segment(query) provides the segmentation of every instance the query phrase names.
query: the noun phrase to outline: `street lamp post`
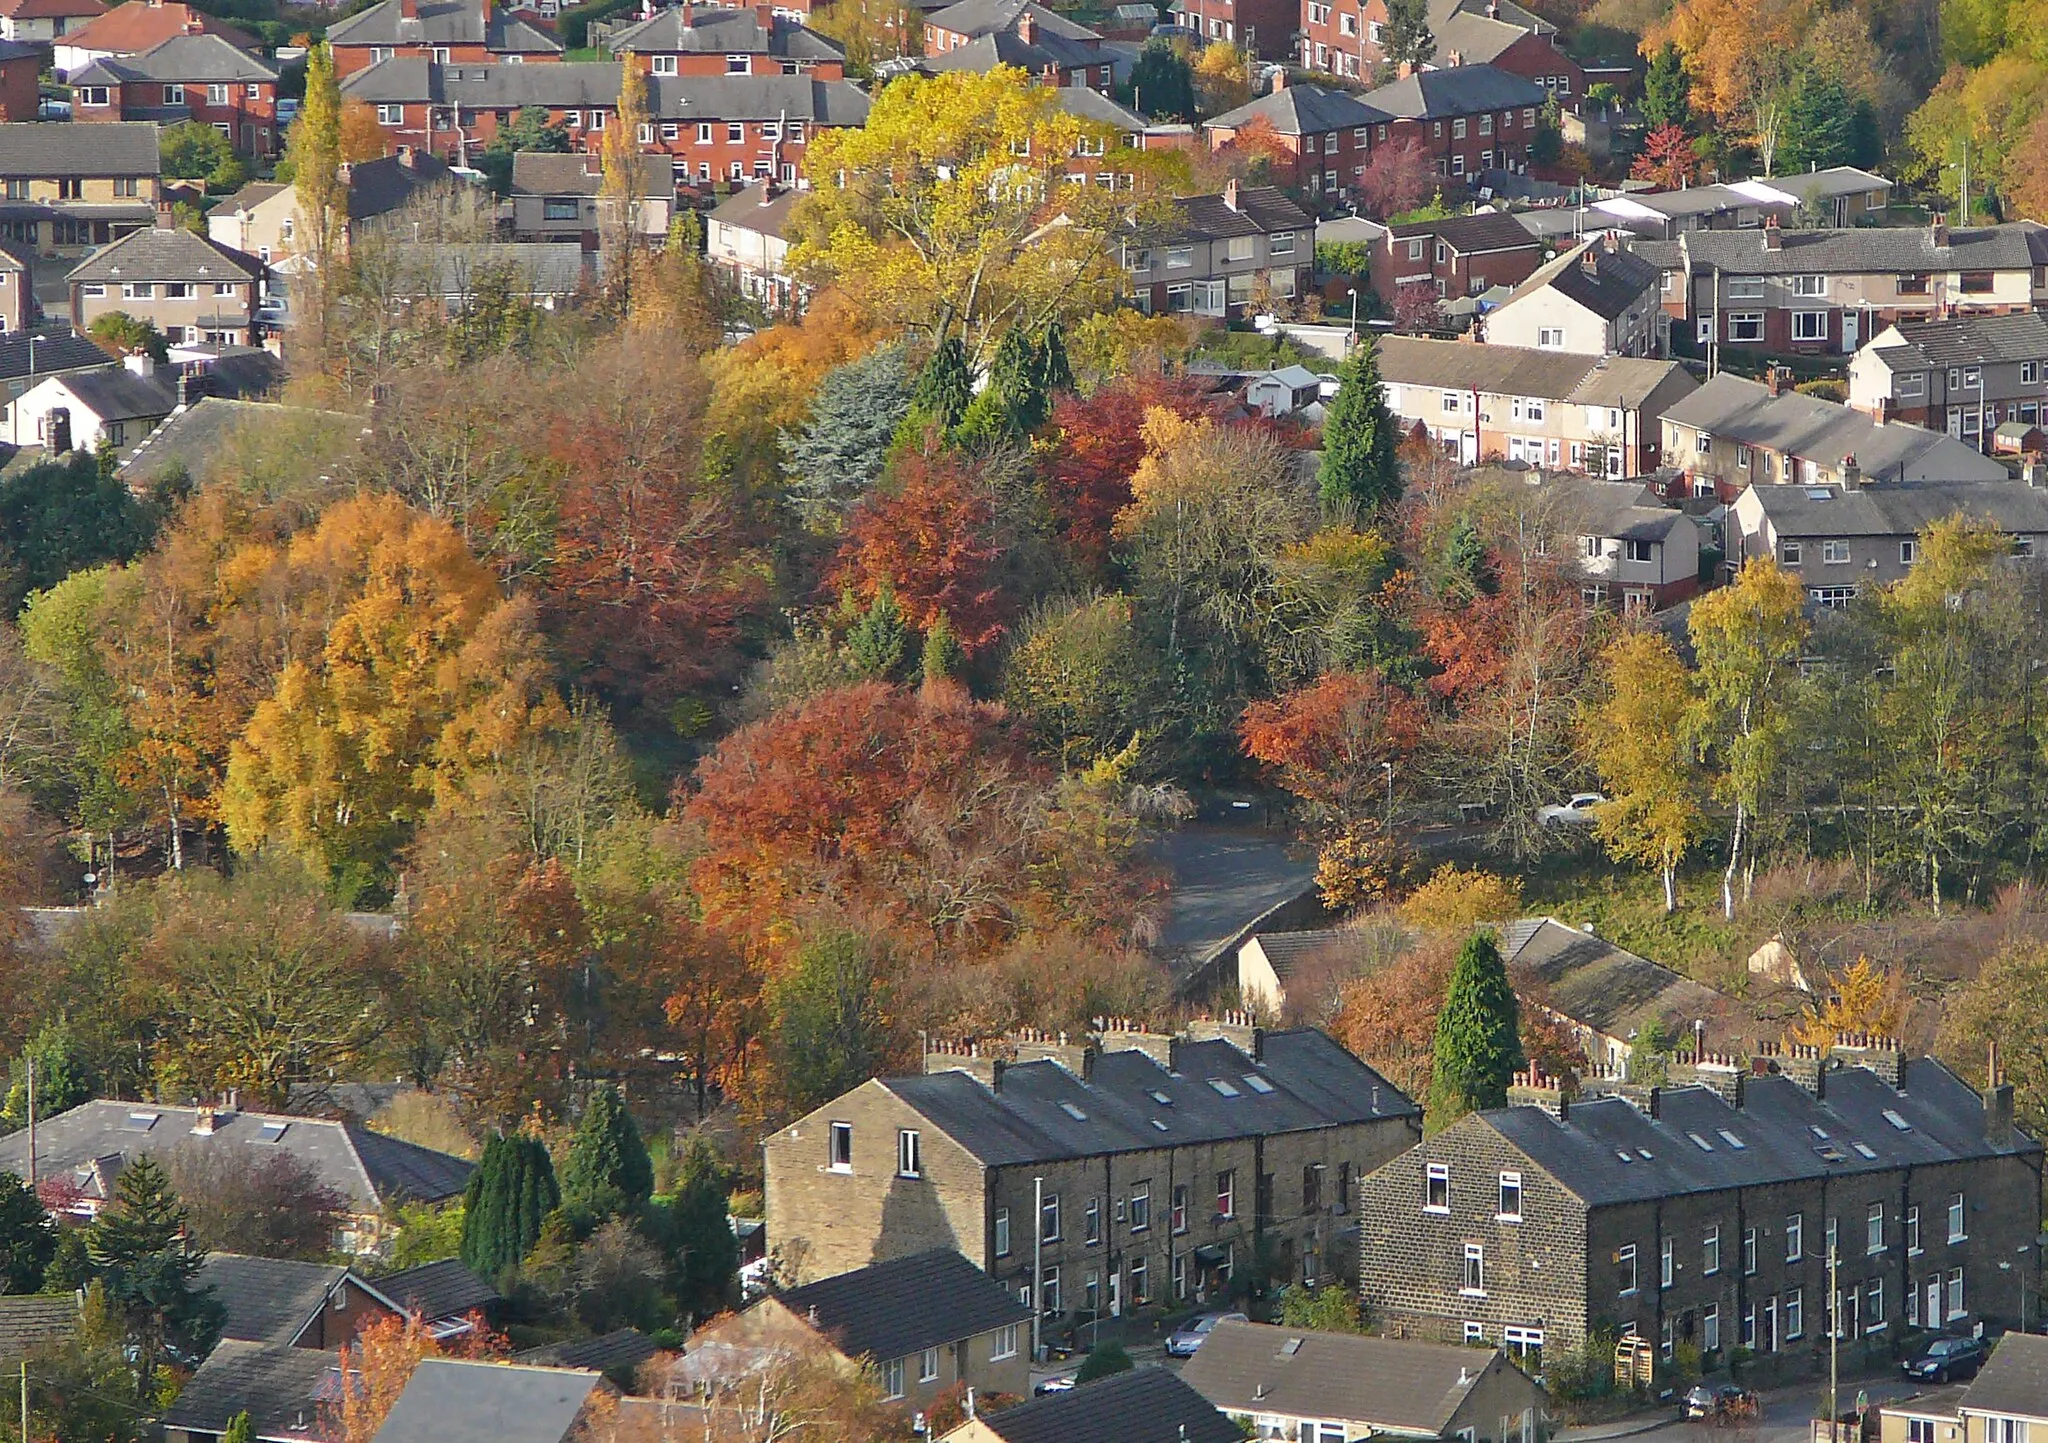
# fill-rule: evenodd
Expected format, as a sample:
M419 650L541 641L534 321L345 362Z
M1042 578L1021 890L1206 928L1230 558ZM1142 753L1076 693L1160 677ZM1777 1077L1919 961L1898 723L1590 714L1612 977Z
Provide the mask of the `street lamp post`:
M1357 336L1358 314L1358 292L1355 286L1347 289L1350 306L1350 342L1355 343Z
M1385 828L1391 838L1392 818L1394 799L1394 764L1390 761L1383 761L1381 765L1386 778L1386 803Z

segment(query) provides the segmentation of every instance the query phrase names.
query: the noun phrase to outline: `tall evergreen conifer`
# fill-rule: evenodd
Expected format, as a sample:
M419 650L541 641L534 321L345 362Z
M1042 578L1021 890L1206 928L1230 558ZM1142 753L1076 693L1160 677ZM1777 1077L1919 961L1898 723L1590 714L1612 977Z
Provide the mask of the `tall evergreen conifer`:
M1373 340L1362 339L1339 369L1340 385L1330 407L1322 436L1323 454L1319 474L1319 488L1325 509L1333 515L1347 515L1363 523L1400 498L1402 483L1396 451L1397 426L1386 404Z
M1455 962L1435 1034L1429 1114L1432 1125L1440 1127L1472 1111L1504 1106L1512 1075L1525 1065L1519 1034L1519 1008L1492 930L1480 929L1467 940Z
M653 1171L648 1152L618 1090L607 1084L593 1091L569 1146L560 1182L562 1200L572 1208L595 1217L621 1215L646 1200L653 1191Z

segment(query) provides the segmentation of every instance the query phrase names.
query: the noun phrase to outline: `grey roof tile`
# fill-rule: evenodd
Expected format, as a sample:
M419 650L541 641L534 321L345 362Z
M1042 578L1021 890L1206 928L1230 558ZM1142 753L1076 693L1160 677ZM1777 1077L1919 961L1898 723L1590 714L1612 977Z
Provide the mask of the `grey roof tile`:
M550 1344L522 1351L515 1355L515 1361L552 1367L590 1369L606 1372L634 1369L660 1352L654 1341L634 1328L626 1327L601 1335Z
M510 192L513 196L594 196L600 193L604 179L601 157L593 154L563 154L523 151L514 153ZM642 196L674 198L674 162L665 155L642 156Z
M29 1350L66 1341L76 1334L80 1320L79 1298L74 1293L49 1295L0 1296L0 1364L17 1364Z
M373 1280L377 1290L429 1324L486 1309L501 1300L497 1290L454 1257L387 1274Z
M1418 72L1366 93L1362 103L1396 118L1435 119L1541 105L1549 98L1546 92L1527 79L1487 64L1470 64L1444 69Z
M291 1346L349 1274L345 1266L217 1252L209 1254L200 1270L198 1285L211 1288L227 1311L221 1337L275 1346Z
M1425 1438L1445 1436L1455 1413L1489 1371L1515 1368L1501 1353L1437 1343L1323 1332L1226 1320L1215 1327L1180 1373L1183 1380L1218 1408L1236 1412L1320 1418L1369 1425L1372 1432ZM1524 1386L1533 1403L1541 1396L1537 1385L1525 1379Z
M74 331L65 330L52 333L19 331L0 335L0 380L26 379L32 371L39 378L55 373L114 366L114 359L94 342Z
M1992 1353L1957 1405L1960 1409L2027 1418L2048 1419L2048 1336L2008 1331L1997 1343Z
M832 60L845 58L842 48L821 34L782 16L775 16L771 27L762 27L755 10L692 9L673 5L608 35L604 47L615 54L630 50L638 54L765 54L787 59Z
M1031 0L958 0L925 16L925 24L973 37L1014 29L1020 16L1028 11L1037 32L1072 41L1100 41L1099 33Z
M1173 233L1200 239L1216 239L1291 231L1307 231L1313 228L1314 217L1275 186L1243 186L1238 189L1235 209L1227 203L1225 195L1219 194L1179 197L1174 202L1181 214Z
M1833 470L1853 454L1865 479L1890 480L1923 475L1955 480L2000 480L2008 474L2002 464L1949 437L1901 422L1881 422L1841 404L1791 391L1772 397L1767 386L1722 372L1665 411L1665 419L1735 442L1768 448Z
M1002 1284L952 1249L936 1249L877 1264L782 1292L777 1300L798 1318L807 1319L845 1355L883 1362L966 1339L1012 1324L1029 1323L1030 1311Z
M452 168L436 156L415 148L405 156L391 155L350 165L347 205L349 219L353 221L372 219L398 209L424 188L454 181Z
M1004 1443L1242 1443L1239 1428L1177 1375L1161 1367L1144 1367L1112 1375L1064 1393L1041 1397L983 1417L984 1426Z
M916 68L931 73L958 71L984 73L998 65L1009 65L1038 74L1049 69L1076 69L1110 62L1110 57L1084 43L1040 31L1028 41L1014 31L998 30L973 37L967 43L917 60Z
M261 261L181 227L157 226L138 230L94 252L66 275L69 283L137 281L170 282L221 282L253 279L263 274Z
M1749 488L1780 538L1914 536L1934 522L1960 513L1990 523L2011 534L2048 535L2048 492L2007 480L1965 483L1911 482L1866 485L1856 490L1776 484Z
M1608 1036L1624 1037L1652 1021L1667 1027L1679 1021L1689 1028L1694 1019L1721 1020L1733 1009L1733 1001L1717 991L1596 936L1543 917L1523 919L1503 928L1502 951L1517 985L1539 984L1544 1002L1551 1008ZM1657 507L1657 513L1675 523L1691 524L1681 511ZM1640 496L1639 483L1604 483L1634 488ZM1630 535L1626 530L1605 530L1602 535Z
M1479 391L1490 394L1530 396L1589 405L1637 406L1684 369L1678 362L1628 358L1603 358L1575 353L1389 335L1376 340L1384 383Z
M1081 118L1108 124L1125 133L1141 133L1153 123L1147 118L1121 105L1088 86L1060 86L1057 90L1060 108Z
M430 103L513 109L531 105L564 108L616 106L621 68L614 62L576 62L547 64L439 65L417 56L396 56L344 78L341 92L367 103ZM659 120L706 121L787 119L832 125L864 124L868 108L868 97L849 82L819 80L805 76L720 76L659 76L649 78L649 112Z
M0 177L46 178L67 175L100 177L157 176L161 173L158 126L153 122L114 122L91 124L64 124L33 122L0 123Z
M1352 93L1309 84L1290 84L1205 122L1212 129L1239 129L1256 119L1266 119L1279 135L1302 136L1390 121L1394 116L1374 106Z
M1935 246L1931 228L1869 228L1767 231L1763 228L1688 231L1679 238L1695 267L1707 266L1727 274L1823 274L1918 273L1957 270L2024 269L2035 263L2030 238L2032 223L1950 229L1946 245ZM1780 244L1774 250L1767 242L1767 234L1777 234Z
M400 0L384 0L329 27L329 42L344 45L423 45L484 44L494 53L561 54L563 42L499 4L489 4L484 0L419 0L416 20L404 18Z
M1828 1072L1824 1100L1782 1076L1749 1077L1739 1110L1705 1086L1663 1089L1655 1119L1619 1097L1572 1104L1564 1120L1536 1107L1511 1107L1478 1114L1473 1124L1494 1130L1580 1199L1597 1206L1995 1156L2041 1154L2041 1143L2019 1132L2005 1145L1987 1139L1980 1096L1938 1062L1921 1058L1905 1063L1903 1089L1895 1090L1868 1069L1849 1065ZM1872 1151L1869 1159L1852 1149L1858 1142ZM1739 1149L1723 1137L1724 1130L1742 1140ZM1898 1114L1906 1130L1890 1122L1886 1111Z
M192 1135L197 1109L103 1099L86 1102L38 1124L37 1162L44 1175L87 1170L98 1160L155 1154L160 1157L181 1144L233 1149L253 1159L282 1148L310 1166L323 1184L334 1188L365 1213L402 1201L438 1201L461 1194L473 1166L469 1162L346 1123L243 1111L219 1113L215 1132L206 1138ZM25 1174L27 1142L24 1131L0 1139L0 1168ZM285 1124L275 1141L265 1140L278 1124Z
M1473 214L1407 222L1390 227L1390 234L1398 238L1425 236L1441 239L1454 250L1467 255L1499 251L1536 250L1539 242L1511 214L1482 210Z
M216 1346L164 1414L162 1421L166 1429L217 1435L223 1433L236 1415L248 1411L256 1438L271 1443L321 1438L319 1426L323 1404L338 1397L338 1371L335 1356L322 1350L273 1346L227 1339Z
M167 416L177 405L176 387L166 375L143 377L123 367L112 367L106 370L86 371L64 377L63 385L76 399L100 419L108 421L157 420ZM0 1153L4 1153L6 1140L0 1140ZM39 1145L38 1156L44 1155Z
M763 180L737 191L709 212L709 220L779 238L803 192L792 189L778 189Z
M1886 332L1873 339L1868 348L1893 370L2048 359L2048 313L2033 311L2010 315L1961 317L1915 323L1900 323L1894 328L1904 345L1884 346L1879 344Z
M1542 266L1514 290L1508 303L1547 289L1564 296L1605 320L1613 320L1625 313L1646 291L1659 287L1662 271L1650 262L1625 250L1610 250L1597 238L1575 247Z
M139 54L101 60L67 78L71 84L118 84L133 80L196 83L227 83L276 82L279 71L215 34L177 35Z
M561 1443L570 1435L593 1391L603 1385L596 1371L432 1358L418 1365L375 1437L375 1443Z
M879 1080L986 1165L1003 1165L1110 1154L1261 1134L1268 1135L1414 1115L1420 1111L1406 1095L1323 1033L1307 1028L1265 1033L1262 1060L1256 1063L1227 1041L1183 1042L1173 1073L1136 1049L1101 1053L1086 1082L1049 1060L1006 1067L997 1092L959 1071ZM1256 1075L1265 1090L1247 1080Z

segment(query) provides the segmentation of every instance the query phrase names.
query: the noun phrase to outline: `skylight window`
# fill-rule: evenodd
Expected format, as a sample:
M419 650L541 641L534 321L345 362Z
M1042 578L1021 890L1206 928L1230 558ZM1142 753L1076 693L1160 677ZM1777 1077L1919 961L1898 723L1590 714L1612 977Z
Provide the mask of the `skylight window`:
M1171 1096L1159 1090L1153 1090L1148 1094L1154 1102L1161 1106L1173 1106L1173 1100Z
M1622 1163L1627 1164L1631 1164L1634 1160L1630 1153L1625 1150L1617 1149L1617 1156Z
M160 1118L160 1113L144 1111L130 1111L123 1125L123 1130L142 1132L149 1132Z
M1239 1089L1225 1078L1209 1078L1208 1083L1216 1092L1225 1097L1236 1097L1241 1095Z
M1151 1124L1154 1129L1163 1133L1168 1131L1168 1125L1163 1121L1155 1118L1151 1120Z
M1824 1141L1829 1139L1830 1135L1828 1131L1817 1125L1809 1125L1809 1130L1815 1137Z
M1062 1111L1077 1121L1087 1121L1087 1114L1080 1108L1069 1101L1061 1101L1058 1105Z
M1701 1151L1710 1153L1715 1150L1713 1144L1707 1140L1704 1136L1697 1132L1688 1131L1687 1135Z
M1911 1125L1898 1111L1891 1109L1885 1109L1882 1115L1889 1124L1901 1132L1909 1132L1913 1130Z
M1718 1129L1720 1137L1733 1149L1742 1150L1746 1149L1746 1143L1737 1135L1727 1129Z
M256 1137L257 1142L274 1144L280 1142L288 1130L290 1125L287 1121L272 1120L263 1122L259 1127Z
M1279 1351L1279 1356L1288 1357L1295 1355L1302 1347L1305 1340L1300 1337L1290 1337L1283 1344Z
M1641 1158L1645 1160L1654 1160L1654 1155L1648 1148L1638 1148L1637 1150Z
M1816 487L1807 489L1806 495L1809 500L1820 501L1826 501L1832 499L1832 492L1829 488Z
M1847 1161L1847 1153L1831 1142L1815 1148L1816 1153L1829 1163L1842 1163Z
M1269 1094L1275 1091L1273 1085L1261 1076L1253 1074L1246 1074L1243 1079L1245 1083L1254 1093L1263 1094Z
M1851 1144L1856 1152L1867 1160L1877 1160L1878 1155L1867 1143L1856 1141Z

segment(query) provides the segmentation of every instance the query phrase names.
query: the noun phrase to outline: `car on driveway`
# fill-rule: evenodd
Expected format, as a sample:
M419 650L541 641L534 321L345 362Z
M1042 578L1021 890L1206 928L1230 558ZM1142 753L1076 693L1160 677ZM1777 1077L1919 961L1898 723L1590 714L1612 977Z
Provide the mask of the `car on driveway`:
M1536 813L1538 824L1544 827L1590 825L1595 821L1595 809L1608 802L1604 795L1594 792L1584 792L1572 796L1566 803L1541 806Z
M1941 1383L1974 1378L1988 1355L1988 1347L1984 1340L1971 1337L1943 1336L1931 1340L1921 1351L1902 1363L1902 1371L1909 1377Z
M1248 1321L1247 1314L1237 1311L1221 1311L1200 1314L1180 1326L1167 1338L1164 1347L1169 1356L1185 1358L1193 1356L1217 1324L1223 1321Z

